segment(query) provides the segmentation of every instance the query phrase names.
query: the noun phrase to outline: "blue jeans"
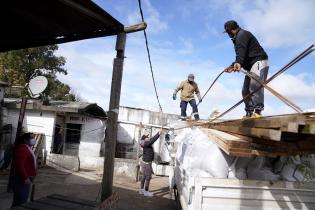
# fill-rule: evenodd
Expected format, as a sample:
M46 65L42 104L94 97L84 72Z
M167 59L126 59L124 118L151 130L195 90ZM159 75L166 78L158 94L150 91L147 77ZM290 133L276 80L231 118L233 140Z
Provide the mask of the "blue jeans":
M14 195L13 196L13 200L12 207L20 205L24 203L28 202L28 200L31 190L31 184L25 184L21 179L19 176L15 176L14 179L13 187L13 191Z
M191 105L193 112L193 113L195 120L199 120L198 108L197 107L196 101L197 100L193 99L189 101L190 106ZM188 102L184 101L181 101L180 105L181 111L181 116L182 118L186 118L187 115L186 112Z

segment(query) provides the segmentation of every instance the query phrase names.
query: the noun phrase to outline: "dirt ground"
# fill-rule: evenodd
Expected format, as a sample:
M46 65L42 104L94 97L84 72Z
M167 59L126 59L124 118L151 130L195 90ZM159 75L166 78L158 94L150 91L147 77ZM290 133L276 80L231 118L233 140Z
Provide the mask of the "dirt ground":
M36 179L35 192L35 199L37 199L52 194L58 194L80 198L94 201L98 201L100 196L101 180L101 174L96 171L89 171L85 170L80 172L62 171L51 168L44 168L39 170L39 174ZM142 196L138 192L139 188L139 184L122 177L114 177L114 191L117 191L119 198L117 209L118 210L176 210L177 208L174 200L170 198L168 186L168 177L164 177L154 176L151 182L150 191L154 192L154 197L150 198ZM12 201L12 193L7 193L6 190L8 172L0 172L0 210L4 210L9 209Z

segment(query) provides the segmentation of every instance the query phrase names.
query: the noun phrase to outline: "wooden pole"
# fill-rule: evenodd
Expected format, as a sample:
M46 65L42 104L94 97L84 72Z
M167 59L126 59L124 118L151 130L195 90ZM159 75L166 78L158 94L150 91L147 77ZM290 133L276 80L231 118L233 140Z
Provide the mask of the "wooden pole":
M140 144L139 146L141 138L142 127L142 123L141 121L139 125L138 136L138 141L136 142L137 146L137 170L136 182L140 181L139 180L140 164L139 165L140 156L139 158L140 154Z
M23 122L25 114L27 103L27 99L26 97L22 97L22 100L20 109L18 122L17 127L15 141L14 143L16 143L17 139L21 134L23 129ZM13 179L14 173L13 175L14 168L13 157L12 160L9 174L9 178L7 188L7 192L11 192Z
M127 33L131 33L144 30L146 29L147 25L145 22L143 22L130 26L124 27L124 32Z
M117 125L119 108L120 100L121 87L123 71L123 66L125 49L126 37L126 33L122 32L117 35L116 48L117 54L115 59L114 59L112 80L110 100L109 106L108 117L108 121L107 134L105 137L105 154L102 185L102 189L101 200L103 201L112 195L113 176L114 170L114 163L116 146L117 134Z

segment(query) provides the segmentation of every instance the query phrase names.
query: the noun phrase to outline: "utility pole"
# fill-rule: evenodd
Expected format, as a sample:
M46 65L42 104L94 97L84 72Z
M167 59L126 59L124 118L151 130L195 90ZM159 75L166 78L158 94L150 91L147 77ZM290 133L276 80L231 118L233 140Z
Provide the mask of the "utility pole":
M117 54L113 64L113 69L111 89L109 108L108 115L108 120L107 133L105 137L105 148L104 163L103 174L102 187L101 202L108 198L112 195L112 191L114 168L114 163L116 147L117 133L117 125L119 110L120 99L121 87L123 71L123 67L125 52L126 38L126 34L146 29L147 24L143 22L129 27L125 27L123 32L119 32L117 35L116 44L116 48Z
M110 99L108 115L108 121L109 121L107 129L107 134L105 137L105 156L103 172L102 192L101 199L102 201L111 196L112 192L113 177L114 169L114 162L116 146L117 132L117 123L119 110L121 87L122 79L125 48L126 38L126 32L122 32L117 35L116 46L117 55L114 60L113 67L112 82Z
M16 143L17 140L21 134L23 129L23 122L25 114L27 103L27 97L23 96L25 97L22 97L21 105L19 115L17 127L15 141L14 143ZM9 178L7 188L7 192L11 192L11 190L13 186L13 179L14 173L13 175L14 167L13 162L12 160L9 174Z

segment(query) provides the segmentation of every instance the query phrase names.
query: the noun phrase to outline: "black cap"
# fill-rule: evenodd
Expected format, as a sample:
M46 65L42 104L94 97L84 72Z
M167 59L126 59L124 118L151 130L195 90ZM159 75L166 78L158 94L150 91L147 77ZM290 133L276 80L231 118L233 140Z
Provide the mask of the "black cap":
M224 33L225 33L227 29L238 29L239 27L239 26L237 22L233 20L231 20L227 21L224 25Z

